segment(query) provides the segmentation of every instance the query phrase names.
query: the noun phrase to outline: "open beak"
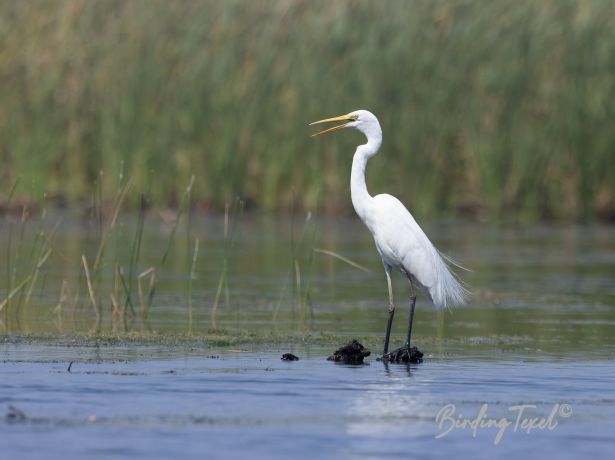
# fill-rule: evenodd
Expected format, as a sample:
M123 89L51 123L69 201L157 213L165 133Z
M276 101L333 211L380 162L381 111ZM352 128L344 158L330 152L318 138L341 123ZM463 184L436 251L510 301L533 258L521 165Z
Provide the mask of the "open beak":
M354 121L349 114L325 119L323 119L309 124L312 125L332 122L345 121L346 123L329 128L314 134L311 136L313 137L321 135L335 131L346 127L350 122Z

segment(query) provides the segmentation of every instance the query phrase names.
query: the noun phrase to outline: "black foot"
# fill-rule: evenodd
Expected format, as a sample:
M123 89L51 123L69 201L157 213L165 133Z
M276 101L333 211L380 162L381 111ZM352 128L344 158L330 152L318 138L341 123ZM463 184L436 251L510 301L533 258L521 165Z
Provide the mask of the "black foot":
M417 364L423 362L423 353L416 347L414 346L409 348L405 347L400 348L390 352L383 355L379 360L386 363L406 363Z

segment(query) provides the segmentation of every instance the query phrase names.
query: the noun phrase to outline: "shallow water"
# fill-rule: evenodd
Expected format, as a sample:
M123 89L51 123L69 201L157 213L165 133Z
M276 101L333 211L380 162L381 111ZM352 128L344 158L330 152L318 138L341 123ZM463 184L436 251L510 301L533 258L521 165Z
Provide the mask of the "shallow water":
M3 345L3 376L0 385L0 404L20 408L28 417L20 422L0 421L4 452L18 453L19 458L69 458L168 458L185 457L228 458L376 458L389 457L435 458L455 455L462 450L468 458L491 458L505 454L536 458L547 452L557 458L604 457L615 445L612 429L615 423L613 384L615 373L612 360L575 357L565 359L522 352L513 357L481 352L466 355L432 356L420 366L388 365L373 361L365 366L337 365L324 360L327 350L319 348L293 350L302 358L296 362L280 361L281 349L209 350L179 349L173 350L144 347L86 348L50 347L42 345ZM486 418L509 421L496 445L497 428L478 428L474 439L471 429L454 429L438 439L434 438L450 429L448 420L439 425L435 417L445 405L454 405L455 413L474 420L483 404L487 404ZM524 404L536 406L525 410L519 420L548 416L556 403L561 405L550 427L528 431L515 425L519 411L509 408ZM76 360L67 373L67 363Z
M190 227L179 226L167 262L161 263L171 228L154 215L148 218L135 274L155 265L159 285L147 319L136 315L130 322L112 322L109 302L115 263L128 267L135 222L127 217L111 240L95 293L104 307L101 332L149 331L207 337L212 327L212 307L226 258L228 293L222 288L215 325L229 332L242 331L293 333L320 332L335 334L335 341L357 337L373 350L367 366L344 366L325 361L335 346L306 342L243 344L221 347L200 342L160 346L129 344L99 346L23 339L23 333L69 334L92 331L95 322L80 264L81 253L92 261L97 244L96 224L68 219L61 223L55 242L57 253L42 270L28 306L20 305L17 297L0 315L4 332L0 386L0 411L13 406L25 413L25 420L0 419L4 454L24 458L136 458L202 457L211 458L314 458L421 458L450 457L462 452L470 458L558 456L562 458L607 457L615 446L612 428L615 424L615 228L600 226L490 226L453 222L432 223L424 226L437 245L474 271L461 274L474 291L469 306L438 314L419 297L413 338L427 356L421 366L385 365L373 359L380 350L386 317L386 284L369 234L356 219L314 220L309 221L235 216L238 231L232 242L223 239L223 218L193 218ZM20 241L20 223L12 224L10 265L0 266L0 301L20 279L32 225L26 228ZM436 439L450 427L450 417L437 424L436 415L448 405L453 420L472 422L486 403L484 423L505 425L496 445L497 427L456 428ZM398 307L392 344L401 346L407 315L407 287L399 277L394 279ZM543 428L514 430L520 405L529 404L519 421L554 414ZM80 290L80 301L58 306L62 281ZM334 251L370 269L367 273L325 255L311 251L314 247ZM201 239L191 294L188 287L194 237ZM301 361L286 363L278 358L289 350L301 357ZM0 248L9 248L6 222L0 237ZM194 305L189 319L188 297Z

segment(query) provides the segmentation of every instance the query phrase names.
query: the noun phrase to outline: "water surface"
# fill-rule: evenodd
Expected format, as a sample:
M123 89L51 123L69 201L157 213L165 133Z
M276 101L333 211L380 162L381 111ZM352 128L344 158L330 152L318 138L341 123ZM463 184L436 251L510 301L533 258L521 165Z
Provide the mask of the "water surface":
M236 234L224 239L224 218L193 217L190 226L179 225L167 260L161 264L171 229L158 215L149 215L134 274L155 266L159 285L146 319L137 314L128 322L113 322L109 293L113 291L115 265L129 266L135 221L127 216L111 240L94 292L104 309L98 332L120 334L132 331L206 338L214 326L219 330L288 334L289 341L215 346L202 341L159 345L119 344L114 346L33 338L27 335L91 333L96 323L79 258L93 259L98 242L96 224L67 218L59 224L53 257L41 271L29 304L20 304L17 297L0 315L4 332L0 409L8 413L10 404L25 413L25 420L0 419L4 453L25 458L147 458L191 457L222 458L314 458L447 458L462 453L471 458L542 457L545 452L562 458L605 457L614 449L615 404L613 359L615 348L615 234L612 228L600 226L491 226L453 222L435 222L424 226L436 244L472 270L461 274L474 291L469 306L438 314L420 296L415 324L415 342L426 354L426 362L417 366L385 365L373 359L380 349L386 318L386 283L369 234L355 219L267 219L249 215L235 216ZM12 263L0 267L0 299L21 280L35 222L25 228L20 238L20 222L12 222L10 235L6 222L0 240ZM345 338L359 338L375 352L366 366L335 365L324 359ZM438 413L448 406L458 421L475 419L486 403L486 419L512 423L495 443L498 428L454 429L437 440L450 424L435 421ZM399 276L394 281L398 310L393 340L401 346L407 314L407 287ZM547 417L556 409L548 427L527 432L515 424L518 405L527 405L526 418ZM367 273L312 249L334 251L370 269ZM64 280L80 300L58 305ZM331 333L332 343L310 342L308 333ZM196 236L201 243L191 285L189 281ZM214 325L211 312L226 265L226 283L220 291ZM278 358L289 350L300 356L300 362L285 363Z

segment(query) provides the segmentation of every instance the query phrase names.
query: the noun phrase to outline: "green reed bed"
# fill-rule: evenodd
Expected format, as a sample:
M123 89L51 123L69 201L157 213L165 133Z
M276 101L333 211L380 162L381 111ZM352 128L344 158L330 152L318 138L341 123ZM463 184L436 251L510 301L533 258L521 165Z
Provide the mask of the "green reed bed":
M351 154L360 137L347 132L327 144L309 138L308 121L365 107L379 115L384 131L384 151L369 164L370 189L395 193L421 215L461 212L480 217L582 219L615 215L615 79L615 10L610 0L402 1L190 1L136 0L128 2L47 0L38 2L3 2L0 6L0 156L0 192L6 196L18 176L24 185L18 201L42 202L45 192L50 200L79 204L87 202L98 178L106 191L115 184L111 174L99 178L99 170L116 171L123 167L138 190L145 190L155 177L150 197L152 206L177 204L176 183L187 183L193 174L201 179L190 195L195 202L221 210L237 196L264 209L313 208L322 192L324 211L349 212L348 185ZM139 197L133 194L125 205L138 209Z

